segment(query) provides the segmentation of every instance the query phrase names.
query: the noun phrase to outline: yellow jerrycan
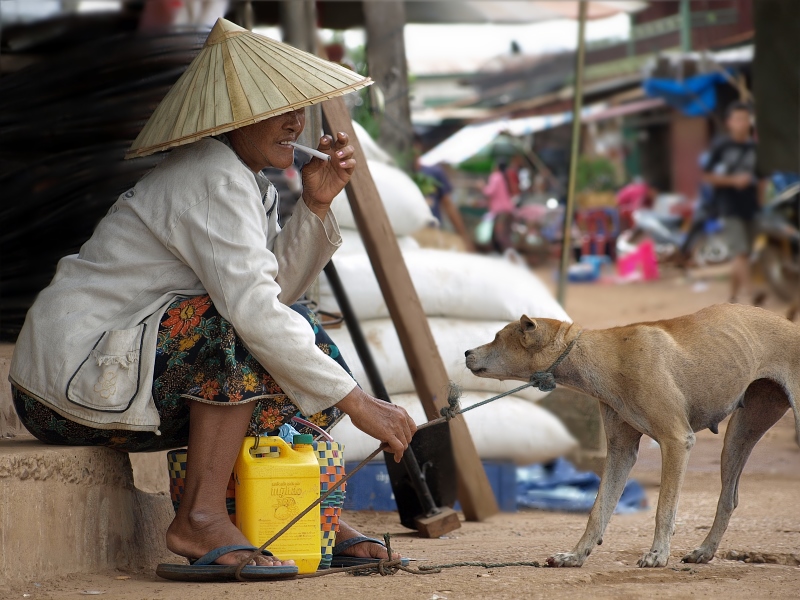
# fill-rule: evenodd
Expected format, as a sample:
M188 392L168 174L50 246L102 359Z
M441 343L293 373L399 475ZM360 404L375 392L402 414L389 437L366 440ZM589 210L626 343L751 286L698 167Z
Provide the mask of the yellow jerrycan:
M256 438L251 436L245 438L234 468L236 515L236 525L254 546L259 547L287 524L320 496L319 466L311 435L296 435L292 447L279 437L266 436L258 438L258 447L254 448ZM294 559L300 574L316 572L321 559L321 545L320 512L318 508L310 511L268 548L278 559Z

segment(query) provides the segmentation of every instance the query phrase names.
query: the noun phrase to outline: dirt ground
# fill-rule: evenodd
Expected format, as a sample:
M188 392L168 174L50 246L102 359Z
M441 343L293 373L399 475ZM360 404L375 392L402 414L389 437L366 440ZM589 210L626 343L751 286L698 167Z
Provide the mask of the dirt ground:
M721 424L719 436L700 431L681 497L669 566L659 569L638 569L635 562L652 542L655 507L659 492L660 456L654 441L644 438L633 476L645 486L651 509L634 515L613 517L604 540L581 569L513 568L459 568L424 576L399 573L391 577L354 577L340 574L321 578L270 583L184 584L159 580L152 571L137 573L112 572L31 583L16 589L0 588L0 598L74 598L100 592L104 597L128 600L153 599L206 599L270 597L349 599L359 596L429 600L467 598L687 598L691 597L736 598L798 598L800 591L800 451L793 440L793 423L788 414L757 445L741 479L739 504L715 559L708 565L682 565L679 558L700 544L713 520L719 490L719 460L725 423ZM395 533L394 546L405 555L431 564L464 561L543 561L552 553L571 549L585 528L586 515L528 511L499 515L483 523L467 523L445 539L421 540L400 526L394 513L352 513L346 516L352 524L369 534ZM579 284L568 288L567 311L579 324L594 328L681 315L728 298L725 268L694 273L691 281L668 271L660 281L644 284ZM754 563L725 559L732 550L765 562ZM781 313L786 307L771 299L766 307ZM540 274L551 285L552 273L543 270Z

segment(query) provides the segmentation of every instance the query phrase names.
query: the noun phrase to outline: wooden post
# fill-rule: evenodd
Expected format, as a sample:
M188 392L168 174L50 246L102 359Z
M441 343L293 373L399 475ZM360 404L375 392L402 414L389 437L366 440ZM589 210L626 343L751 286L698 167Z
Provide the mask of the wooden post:
M247 0L237 6L238 20L240 25L251 32L254 25L254 17L252 4L252 0Z
M404 169L410 169L413 135L410 113L408 77L403 33L405 22L405 6L403 1L389 0L380 2L368 1L362 2L366 33L366 52L369 74L376 83L383 95L385 107L380 119L380 134L378 140L383 147L387 149Z
M308 52L314 53L316 44L316 10L313 2L306 0L285 0L280 3L280 16L283 41L295 47Z
M308 0L283 0L280 5L280 16L283 41L288 44L307 52L319 55L318 51L316 22L317 16L315 2ZM318 146L320 137L322 133L322 122L320 105L313 105L305 109L306 117L306 125L298 140L301 144L314 148Z
M439 417L439 410L447 405L449 380L421 304L404 261L384 207L367 165L366 159L353 129L349 112L342 98L334 98L322 104L323 119L326 130L333 135L341 131L349 136L358 165L346 189L356 222L395 327L419 397L429 420ZM458 496L467 520L480 521L498 512L497 503L463 417L459 416L450 422L458 485Z
M572 250L571 231L575 204L577 165L580 153L581 117L583 102L583 83L585 48L585 27L589 2L587 0L579 3L579 15L578 44L575 60L575 73L572 124L571 152L567 201L565 209L563 226L561 259L557 292L557 299L561 307L565 306L565 297L568 271Z

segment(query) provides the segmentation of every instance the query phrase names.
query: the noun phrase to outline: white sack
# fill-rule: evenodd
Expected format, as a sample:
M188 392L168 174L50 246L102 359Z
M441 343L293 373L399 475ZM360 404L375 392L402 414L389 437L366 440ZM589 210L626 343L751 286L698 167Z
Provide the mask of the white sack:
M516 396L509 396L463 414L480 458L484 460L510 460L521 465L548 461L564 455L577 446L577 442L555 416L546 410ZM336 441L345 444L345 456L348 463L356 463L362 461L378 447L379 442L354 427L347 417L330 431ZM399 394L392 397L392 401L406 409L417 424L426 423L423 407L415 394ZM491 396L487 393L467 392L460 401L463 407L470 406Z
M403 256L424 311L430 317L445 317L482 320L516 321L524 314L533 317L571 320L537 276L524 266L516 265L503 258L431 249L403 251ZM388 311L367 255L336 254L334 263L356 314L360 321L389 317ZM338 306L325 277L320 277L320 309L337 312Z
M364 244L359 232L351 229L340 229L340 233L342 240L342 244L337 250L334 257L334 263L338 265L340 258L349 255L359 255L364 257L371 273L372 268L366 253ZM401 236L396 238L399 246L402 251L411 250L416 250L420 248L419 242L411 236ZM327 295L331 293L326 281L325 286Z
M354 120L352 124L358 140L367 159L372 160L388 165L394 165L395 161L387 152L380 147L363 127Z
M432 318L429 322L434 339L450 380L466 390L483 391L498 393L508 391L525 383L517 381L502 381L494 379L476 377L465 366L464 351L492 341L497 331L507 324L503 322L487 322ZM394 325L390 318L361 322L361 327L370 347L373 358L381 375L387 391L391 395L416 392ZM327 332L337 346L358 382L368 393L372 392L366 373L357 355L347 328L343 325L340 329L328 329ZM521 397L535 401L547 395L535 388L527 388L517 394Z
M410 235L425 227L438 225L438 221L433 215L421 191L411 178L398 168L368 159L367 163L388 216L392 228L396 236ZM356 229L356 223L345 191L343 190L334 198L331 208L341 228Z

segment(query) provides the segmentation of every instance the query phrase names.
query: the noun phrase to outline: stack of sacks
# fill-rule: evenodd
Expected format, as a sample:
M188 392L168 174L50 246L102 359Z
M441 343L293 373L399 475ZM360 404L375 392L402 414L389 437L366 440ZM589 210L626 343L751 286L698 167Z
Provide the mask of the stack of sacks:
M500 328L523 315L570 320L540 281L527 268L513 264L504 259L429 249L404 250L403 255L450 380L464 389L463 406L520 386L521 382L474 377L465 367L464 351L489 342ZM519 464L542 462L561 456L573 449L576 443L558 419L533 403L547 395L532 387L464 414L481 459L512 460ZM407 409L418 424L426 421L397 335L367 256L363 253L335 257L334 262L392 400ZM346 419L332 431L335 438L347 446L348 460L363 460L375 447L377 442L355 429ZM358 358L347 328L328 331L363 388L372 392L365 371ZM339 309L326 280L320 281L320 309L335 312Z
M413 180L373 151L366 151L374 144L363 130L357 133L367 156L367 160L444 364L449 378L463 389L462 406L467 406L518 386L522 383L474 377L464 366L464 351L491 341L499 329L523 315L570 320L539 279L525 267L500 258L420 248L410 235L436 222L424 198ZM392 401L404 407L419 425L427 420L413 384L398 337L359 235L346 197L343 192L331 205L342 232L343 244L334 257L334 263L359 321ZM464 415L480 457L486 460L510 460L522 465L546 461L563 455L576 447L576 442L557 418L533 403L546 395L531 387L515 395L501 399ZM348 462L364 460L377 446L377 441L358 430L346 418L331 431L335 439L346 445ZM329 331L360 385L371 394L369 382L346 327ZM339 313L339 308L323 274L319 288L319 309Z

